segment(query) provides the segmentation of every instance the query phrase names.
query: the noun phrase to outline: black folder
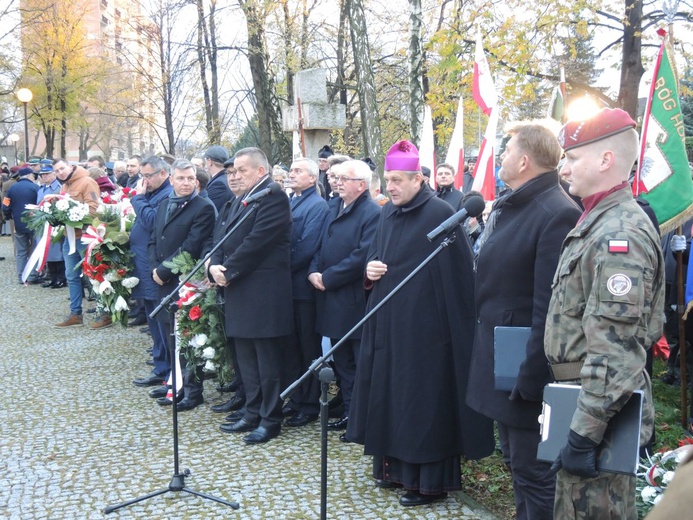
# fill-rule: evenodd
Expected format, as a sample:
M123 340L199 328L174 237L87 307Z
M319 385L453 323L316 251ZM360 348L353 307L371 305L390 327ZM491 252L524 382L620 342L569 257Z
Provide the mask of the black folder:
M531 331L531 327L516 327L498 326L494 328L494 384L496 390L512 391L515 385L521 364L526 358L526 346L530 336Z
M622 409L612 417L604 434L602 442L598 449L597 470L632 475L636 474L639 457L639 444L642 414L643 392L639 390L634 392ZM561 449L566 445L573 415L576 409L580 386L564 384L550 384L545 387L543 411L540 421L542 425L542 441L538 444L537 456L539 460L550 462L555 461Z

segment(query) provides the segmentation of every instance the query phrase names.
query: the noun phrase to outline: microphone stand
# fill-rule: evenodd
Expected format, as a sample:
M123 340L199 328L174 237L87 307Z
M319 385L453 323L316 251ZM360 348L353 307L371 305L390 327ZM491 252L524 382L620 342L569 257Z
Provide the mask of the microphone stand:
M449 231L449 235L439 244L435 250L395 287L337 342L324 354L313 362L303 375L296 380L279 395L284 401L293 394L297 388L308 378L317 375L321 382L321 461L321 520L326 520L327 480L327 424L328 420L327 387L334 376L326 360L356 331L366 322L422 269L439 254L442 250L450 245L456 238L454 229Z
M190 489L185 484L185 477L191 474L190 470L186 469L181 473L179 469L179 455L177 393L175 334L175 314L178 309L178 305L174 299L178 296L178 292L204 265L207 261L255 210L260 200L257 200L250 208L211 250L193 268L171 293L164 297L161 302L148 317L154 319L165 306L169 316L170 331L169 342L169 350L171 354L171 369L173 393L172 410L173 444L174 472L168 487L130 500L119 504L106 507L103 513L108 514L118 509L170 492L184 492L226 505L234 509L239 509L240 505L236 502L232 502Z

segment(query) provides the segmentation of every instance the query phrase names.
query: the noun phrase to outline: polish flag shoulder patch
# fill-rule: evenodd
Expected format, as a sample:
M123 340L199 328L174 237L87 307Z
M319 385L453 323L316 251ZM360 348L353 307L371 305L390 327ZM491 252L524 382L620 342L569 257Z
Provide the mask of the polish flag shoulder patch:
M628 240L612 239L608 241L608 249L609 253L628 253L629 249L629 244Z

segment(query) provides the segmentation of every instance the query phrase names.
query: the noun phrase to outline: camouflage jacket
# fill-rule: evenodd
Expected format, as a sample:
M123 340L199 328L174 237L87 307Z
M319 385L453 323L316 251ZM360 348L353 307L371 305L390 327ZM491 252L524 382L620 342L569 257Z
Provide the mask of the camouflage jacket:
M634 390L643 390L645 395L641 436L641 445L648 440L652 432L654 417L650 380L645 370L646 352L663 334L664 265L658 236L652 224L626 188L611 193L596 205L583 220L566 237L552 285L552 294L547 317L544 341L546 356L551 364L584 361L580 374L581 390L571 425L573 431L600 443L609 420L627 401Z

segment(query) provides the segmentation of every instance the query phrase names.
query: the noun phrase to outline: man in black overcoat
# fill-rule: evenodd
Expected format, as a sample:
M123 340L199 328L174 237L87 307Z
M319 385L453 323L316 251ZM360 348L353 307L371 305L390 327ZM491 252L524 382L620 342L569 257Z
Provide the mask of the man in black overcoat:
M271 170L264 152L257 148L244 148L236 153L234 161L239 183L246 195L235 200L222 229L224 233L246 215L251 214L211 257L209 267L209 279L224 287L226 335L234 338L237 356L246 394L246 414L224 431L251 432L242 439L248 444L263 443L279 435L283 416L280 396L282 379L282 350L293 327L292 288L290 262L291 216L289 200L279 187L258 201L244 205L245 200L273 184L270 176Z
M509 128L510 138L502 155L501 179L513 190L496 201L484 231L477 241L480 245L477 261L476 290L477 324L467 401L470 407L497 421L503 457L512 474L518 520L551 519L553 515L555 476L548 476L550 463L536 461L537 445L540 439L538 417L541 413L543 388L551 379L544 351L544 329L552 282L563 240L578 220L581 212L560 185L556 170L562 151L553 133L541 124L519 123ZM496 326L532 327L526 350L526 359L522 364L516 384L512 392L496 390L494 386L494 330Z
M365 314L366 292L363 286L363 276L368 251L371 245L381 208L370 197L371 170L366 163L356 160L349 160L331 167L331 172L336 176L335 189L340 198L330 202L329 213L323 229L320 249L311 262L308 279L317 290L316 299L316 329L320 335L330 338L332 345L341 339ZM362 329L357 329L333 354L336 372L343 399L344 409L342 417L328 424L330 430L342 430L347 427L355 375L359 355Z
M441 163L436 170L437 196L451 205L455 211L461 210L463 206L462 202L464 194L454 186L455 176L455 167L447 163Z
M159 204L149 245L149 257L153 280L159 285L158 294L160 300L172 292L179 283L179 277L165 264L182 252L187 252L195 259L199 259L203 250L208 247L213 228L210 224L215 219L215 209L210 201L197 195L196 188L196 169L188 160L176 160L172 166L171 184L174 188L170 195ZM201 371L188 370L185 366L185 360L182 361L184 399L178 405L179 412L195 408L203 402ZM170 326L168 312L164 309L157 315L157 319ZM159 404L166 404L168 400L164 399Z
M427 504L461 488L460 457L479 458L492 454L494 446L491 421L464 406L474 329L474 283L472 250L464 231L459 225L455 231L455 240L429 263L364 325L361 349L346 439L364 444L366 454L373 456L373 475L379 487L404 487L407 491L400 499L400 504L407 506ZM437 198L432 190L425 188L416 147L402 140L391 148L385 160L385 177L391 201L382 210L366 268L367 286L371 288L368 310L378 304L438 246L444 237L429 242L425 235L455 213L450 205Z

